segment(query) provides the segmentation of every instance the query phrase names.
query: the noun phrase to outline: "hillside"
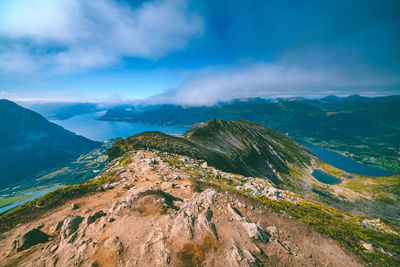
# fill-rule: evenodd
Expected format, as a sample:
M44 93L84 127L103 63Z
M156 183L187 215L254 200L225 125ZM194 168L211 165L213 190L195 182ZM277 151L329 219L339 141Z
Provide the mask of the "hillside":
M56 103L22 103L23 106L36 112L48 119L59 120L65 120L73 117L79 115L96 112L104 110L104 108L99 108L100 105L95 103L60 103L54 102Z
M222 170L247 176L265 177L272 183L282 188L294 188L302 185L296 185L299 181L294 181L289 178L292 171L304 172L303 170L312 166L312 162L318 159L308 149L287 137L273 130L258 124L246 121L229 121L218 119L214 119L206 123L197 124L192 127L181 137L176 137L156 132L148 132L116 141L113 148L109 150L109 155L112 159L132 149L144 149L149 148L188 156L204 160L210 165Z
M248 177L223 172L191 158L154 150L132 150L109 163L102 175L86 183L58 189L47 195L0 216L0 255L4 266L36 266L40 265L73 266L218 266L225 264L236 266L365 266L369 263L385 266L395 266L399 264L399 228L386 222L353 215L302 198L298 195L276 188L264 179Z
M306 198L337 208L360 215L382 217L394 223L400 223L400 208L398 204L400 200L400 192L395 188L400 188L400 180L398 176L380 177L371 177L347 173L337 169L321 160L306 148L286 136L259 124L246 121L227 121L219 119L215 119L205 123L200 123L193 126L181 137L172 136L156 132L148 132L132 136L126 139L117 140L108 152L110 159L122 156L127 152L137 149L152 149L186 156L203 161L208 165L224 171L251 177L262 177L278 188L295 192ZM319 181L313 175L314 170L322 171L334 177L339 183L331 185Z
M242 99L221 103L215 106L207 107L184 107L172 105L163 105L151 110L141 109L110 109L101 119L109 120L121 120L147 124L168 125L190 125L200 122L205 122L215 118L230 120L247 120L257 122L283 133L288 133L290 137L310 142L342 153L358 161L394 172L400 172L400 126L398 118L400 117L400 96L394 96L371 98L358 96L342 97L329 96L321 99L309 99L297 98L266 100L257 98L251 99Z
M108 151L110 161L99 176L86 182L57 189L0 216L0 255L5 266L69 265L92 266L218 266L229 263L233 266L286 266L290 265L367 266L395 266L400 264L399 236L400 228L387 220L398 222L400 194L398 177L381 177L373 178L348 174L321 161L307 149L284 135L258 124L244 121L227 121L216 119L195 125L181 137L149 132L116 141ZM332 185L321 183L311 175L313 170L321 170L334 176L342 182Z
M80 155L100 146L101 143L92 141L88 139L70 132L59 126L46 120L44 117L28 109L26 109L10 101L3 99L0 103L0 187L4 187L14 184L35 173L43 170L57 167L65 163L72 161Z

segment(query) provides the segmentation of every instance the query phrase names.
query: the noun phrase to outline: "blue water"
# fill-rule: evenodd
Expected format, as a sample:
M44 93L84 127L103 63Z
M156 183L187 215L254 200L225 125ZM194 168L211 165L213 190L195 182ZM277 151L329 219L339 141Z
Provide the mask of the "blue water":
M355 161L338 153L318 147L318 146L311 144L307 142L297 140L297 141L311 150L315 154L322 159L333 166L337 168L345 171L351 173L363 175L374 176L379 176L390 175L391 173L387 171L381 169L368 166Z
M158 131L169 134L183 134L189 127L173 126L162 126L148 125L126 122L95 120L106 112L104 111L101 112L93 113L76 116L66 120L52 120L52 122L61 126L68 130L93 140L100 141L121 137L125 138L135 134L141 133L147 131Z
M52 122L57 124L72 132L86 137L93 140L100 141L121 137L129 137L129 136L147 131L159 131L164 133L180 135L184 133L189 127L167 126L146 125L134 123L102 121L96 119L104 114L104 112L100 112L87 114L76 116L66 120L52 120ZM0 214L5 212L31 200L38 198L57 188L62 187L62 185L57 185L55 186L38 190L23 192L32 196L26 199L0 208Z
M314 178L315 178L319 181L323 183L332 185L341 183L341 180L320 170L314 170L312 174Z
M104 111L101 112L79 115L66 120L53 120L53 122L73 132L93 140L101 141L119 137L126 137L147 131L158 131L170 134L183 134L189 127L173 126L164 126L148 125L126 122L95 120L106 112ZM381 176L391 174L390 172L380 169L371 167L352 160L338 153L324 149L307 142L296 140L307 147L318 156L330 164L340 169L350 173L373 176Z
M65 186L63 185L54 185L54 186L37 190L31 191L27 191L23 193L31 195L31 197L26 199L0 208L0 214L1 214L18 206L31 200L35 199L48 193L49 192L61 187Z

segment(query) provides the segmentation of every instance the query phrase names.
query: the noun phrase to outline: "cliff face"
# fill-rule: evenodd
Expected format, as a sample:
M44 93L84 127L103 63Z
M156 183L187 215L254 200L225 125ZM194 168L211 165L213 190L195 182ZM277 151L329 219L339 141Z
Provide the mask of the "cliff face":
M63 163L68 162L76 158L80 155L100 146L101 143L92 141L88 139L70 132L59 126L48 121L39 114L24 108L8 100L0 100L0 187L10 185L30 176L36 172L46 169L55 167Z
M219 266L226 264L233 266L331 265L338 266L363 266L362 260L303 223L294 220L286 212L277 212L258 201L230 191L227 191L216 185L231 179L231 184L252 194L263 196L271 201L285 201L289 203L298 203L301 199L292 193L277 189L265 180L230 174L209 167L203 162L172 154L153 151L134 151L124 157L111 163L103 175L108 175L113 178L104 181L91 193L78 197L71 195L69 199L59 207L39 212L34 217L2 234L0 241L0 256L5 266L140 266ZM214 188L206 184L215 183Z

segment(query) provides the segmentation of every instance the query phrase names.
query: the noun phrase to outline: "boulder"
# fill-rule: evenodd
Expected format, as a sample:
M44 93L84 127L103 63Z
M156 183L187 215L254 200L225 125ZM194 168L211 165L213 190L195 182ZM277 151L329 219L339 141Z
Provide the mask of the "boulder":
M17 251L21 251L40 243L46 243L48 240L50 236L47 234L36 228L34 228L26 233L18 239L16 249L17 247Z
M64 238L66 238L72 234L78 229L80 224L83 220L84 218L80 216L69 216L67 217L66 217L63 223L62 230L63 239Z

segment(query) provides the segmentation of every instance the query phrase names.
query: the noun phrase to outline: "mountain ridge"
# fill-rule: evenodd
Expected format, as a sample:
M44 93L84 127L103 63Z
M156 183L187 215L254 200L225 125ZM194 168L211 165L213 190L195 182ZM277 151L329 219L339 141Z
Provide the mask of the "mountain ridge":
M136 149L140 148L144 149L148 148L180 154L207 161L207 163L222 170L249 176L267 177L274 185L283 184L289 185L282 177L282 175L288 176L291 171L289 165L298 170L309 167L317 158L313 153L303 146L283 135L273 130L261 125L255 123L244 121L229 121L218 119L214 119L206 123L202 123L194 125L185 133L183 137L175 137L156 132L151 132L135 135L126 139L117 140L109 151L109 157L112 159L121 155L132 148ZM270 143L266 142L269 138Z
M400 147L400 126L398 118L400 114L400 96L390 96L373 98L361 97L337 97L333 102L322 99L279 99L271 100L257 99L235 100L208 107L186 107L170 105L161 106L151 110L143 110L125 111L119 116L118 112L111 109L100 119L107 120L126 121L146 124L163 125L182 125L189 126L199 122L205 122L215 118L219 118L227 120L247 120L262 124L282 133L287 133L290 137L311 143L343 154L355 160L374 167L385 169L392 172L400 172L400 161L398 155Z
M48 168L52 168L72 160L82 154L100 146L101 142L96 142L70 132L55 124L47 121L44 117L37 113L28 109L22 107L11 101L2 99L0 103L0 155L2 159L0 163L0 185L3 186L9 185L19 181L37 172Z

